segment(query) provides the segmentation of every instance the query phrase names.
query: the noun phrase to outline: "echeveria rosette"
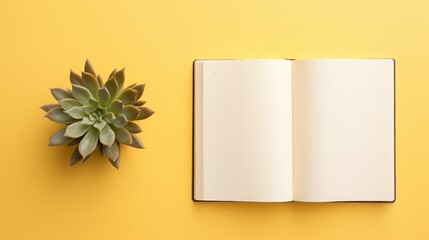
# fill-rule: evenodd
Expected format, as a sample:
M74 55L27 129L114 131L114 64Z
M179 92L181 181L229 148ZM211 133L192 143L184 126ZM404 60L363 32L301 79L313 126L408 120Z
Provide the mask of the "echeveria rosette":
M46 113L46 117L55 122L67 125L53 134L48 145L53 146L66 144L70 146L74 145L78 145L72 154L70 161L71 167L82 160L82 158L84 163L98 147L102 155L106 155L113 166L119 169L120 161L120 143L124 144L137 148L144 148L143 143L135 134L142 131L140 127L132 121L145 119L151 116L154 112L148 108L144 107L145 102L139 100L143 93L145 84L132 84L124 89L124 69L117 71L113 70L105 84L100 76L96 74L88 59L84 65L84 70L80 75L71 70L70 73L70 79L72 86L71 90L67 89L55 88L51 89L52 94L59 104L49 104L41 107Z

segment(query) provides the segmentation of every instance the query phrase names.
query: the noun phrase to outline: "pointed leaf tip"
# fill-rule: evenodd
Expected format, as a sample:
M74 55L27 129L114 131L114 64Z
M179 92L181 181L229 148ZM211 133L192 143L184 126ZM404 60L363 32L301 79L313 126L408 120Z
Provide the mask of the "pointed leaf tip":
M124 84L125 78L125 73L124 75L125 68L122 69L117 72L116 73L114 77L116 80L118 84L120 90L121 89L122 89Z
M77 138L68 143L67 146L73 146L79 144L82 138L81 136L81 138Z
M91 155L90 153L88 156L87 156L83 159L83 163L86 163L89 159Z
M140 126L133 122L128 122L128 124L124 127L131 133L138 133L142 132L142 128L141 130Z
M96 77L91 74L86 72L82 72L82 86L83 86L89 90L91 92L92 96L96 97L99 88L99 84L96 78Z
M63 99L70 98L72 98L71 94L66 90L65 89L57 88L52 88L50 89L52 94L57 101L59 101Z
M65 113L64 113L62 108L53 108L44 116L55 122L64 124L68 124L78 121L67 114Z
M110 74L108 78L108 79L113 78L117 71L116 67Z
M87 117L87 114L82 106L76 106L64 111L64 112L70 116L75 119L84 119L82 118Z
M51 136L50 141L48 144L48 146L56 146L65 144L71 141L72 139L64 135L66 130L66 128L62 128L56 132Z
M82 79L80 75L79 75L71 69L70 70L70 81L72 84L81 85L82 83Z
M58 104L48 104L44 105L40 107L43 111L48 112L52 109L54 108L58 108L61 106Z
M61 106L64 110L68 110L73 107L77 107L82 106L78 101L72 98L68 98L64 99L60 101L59 102Z
M113 99L115 98L117 93L119 90L119 88L118 83L117 83L115 78L113 77L114 78L109 78L106 82L104 86L106 87L109 92L111 99Z
M78 138L82 136L88 131L91 126L92 125L85 125L80 122L76 122L76 123L71 124L67 127L65 132L64 135L71 138Z
M99 100L101 105L105 107L108 106L111 97L109 92L107 88L103 87L98 90L98 94Z
M130 133L124 128L113 126L111 126L113 131L114 131L116 140L121 143L127 144L131 144L132 142L132 138Z
M102 157L103 155L104 157L104 148L102 144L100 143L99 142L98 147L99 151Z
M135 88L133 87L137 85L138 84L134 83L132 84L127 87L126 88L126 89L133 88Z
M109 161L113 167L114 166L118 171L120 167L120 156L117 156L119 157L115 160L114 161L109 159Z
M70 160L70 167L75 165L77 163L82 160L82 157L79 152L78 147L76 147L76 148L72 154Z
M91 74L92 74L95 78L96 74L89 59L87 59L84 66L84 71Z
M145 107L139 107L140 109L140 114L138 118L136 119L139 120L145 119L153 115L154 113L155 112L150 109Z
M135 148L145 149L144 148L144 147L143 143L140 138L139 139L136 135L132 134L131 133L132 139L132 143L129 145Z
M120 152L119 143L115 141L114 141L112 145L110 147L104 146L104 151L106 154L110 162L115 168L119 169Z
M103 87L104 85L103 81L100 75L97 75L97 79L99 86L99 87Z
M136 90L132 89L125 89L118 98L118 100L121 100L125 105L134 103L137 99L137 94L138 94Z
M145 104L147 102L143 101L137 101L132 104L135 106L141 106Z
M87 105L89 101L89 98L93 96L92 95L91 92L87 89L85 87L73 84L72 87L72 93L73 97L77 100L83 105Z
M123 114L125 115L128 120L134 120L138 118L140 113L140 109L138 107L131 105L126 105L123 110Z
M138 84L140 85L136 85L136 86L132 88L137 91L137 95L136 100L140 99L143 94L145 86L145 84Z

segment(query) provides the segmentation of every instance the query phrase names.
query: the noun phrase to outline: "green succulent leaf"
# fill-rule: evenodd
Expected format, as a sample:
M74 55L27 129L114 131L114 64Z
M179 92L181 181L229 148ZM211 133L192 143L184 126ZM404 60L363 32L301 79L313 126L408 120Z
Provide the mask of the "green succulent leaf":
M84 117L81 122L81 124L86 125L92 126L95 122L95 120L90 120L89 117Z
M59 102L61 106L64 110L69 110L69 109L74 107L78 107L82 106L78 101L72 98L67 98L65 99L64 99L60 101Z
M77 138L73 140L69 143L68 142L67 146L73 146L79 144L82 138L81 136L81 138Z
M82 72L82 86L83 86L89 90L91 92L92 96L96 97L98 92L99 86L97 79L93 75L86 72Z
M89 104L90 105L95 108L97 108L99 105L99 101L96 99L92 97L90 97L88 102Z
M91 155L90 153L89 155L84 158L83 159L83 163L86 163L89 159ZM94 150L95 150L95 149L94 148Z
M99 143L98 146L99 151L102 157L103 155L104 157L104 149L103 144Z
M141 106L145 104L147 102L143 101L137 101L132 104L135 106Z
M89 73L92 74L95 78L96 74L93 68L91 63L90 62L88 58L85 63L84 70L87 73Z
M122 112L124 108L124 103L122 101L118 100L114 100L110 105L108 108L108 110L114 113L118 114L122 113Z
M142 130L139 125L138 125L133 122L128 122L128 124L124 127L131 133L138 133L142 132Z
M97 75L97 81L100 88L104 86L104 84L101 76L99 75Z
M78 147L76 147L76 148L73 152L70 159L70 166L72 166L76 164L83 159L82 158L82 157L80 153L79 152Z
M99 107L100 114L104 117L104 115L108 113L107 109L103 107Z
M100 122L104 119L101 118L103 117L98 115L98 113L96 117L95 115L96 120L99 122ZM103 125L103 127L104 127L104 126Z
M82 107L87 114L87 115L91 117L92 116L91 113L92 112L97 109L96 107L89 105L84 105L86 106L82 106ZM94 119L89 118L92 120Z
M140 120L145 119L149 117L154 114L154 110L153 112L151 109L144 107L139 107L140 111L140 113L137 119L135 120Z
M95 149L97 147L98 139L98 130L95 128L91 127L82 139L79 144L79 153L83 156L81 157L85 158L91 154Z
M110 124L106 124L102 130L100 131L99 135L99 139L102 144L109 147L115 142L115 134L114 132L109 125Z
M102 106L107 107L110 101L110 94L107 88L103 87L98 90L98 95L100 103Z
M132 138L130 133L124 128L119 128L115 126L111 126L112 130L114 131L116 140L121 143L127 144L131 144L132 142Z
M62 145L71 141L71 138L64 136L64 134L66 130L66 128L63 128L53 134L50 139L50 143L49 141L48 146L55 146Z
M57 101L59 101L66 98L72 98L71 94L66 90L65 89L57 88L52 88L51 91L52 94Z
M132 84L126 87L126 89L133 88L134 88L134 86L138 85L135 83Z
M46 112L47 112L54 108L58 108L61 106L58 104L47 104L40 107L40 108Z
M67 127L64 135L71 138L78 138L84 135L91 127L91 125L86 125L81 123L81 122L78 122L71 124Z
M131 104L137 100L137 91L133 89L125 89L118 98L118 100L121 100L125 105L130 104Z
M137 95L136 100L140 99L140 98L143 94L145 86L145 84L138 84L140 85L136 85L136 86L132 88L137 91Z
M100 132L107 124L108 123L104 120L100 120L102 121L96 121L93 126L99 130Z
M119 91L119 87L117 82L116 82L115 78L109 78L107 82L106 80L105 86L109 92L110 95L113 100L115 98L118 91Z
M83 86L75 85L73 83L72 92L73 97L83 105L87 105L89 102L89 98L93 96L92 95L90 91L84 87Z
M117 118L116 117L112 112L105 112L107 113L103 114L103 119L104 119L109 123L110 123Z
M82 119L87 116L87 114L84 109L83 107L77 106L75 107L73 107L65 111L64 112L69 115L73 118L78 119Z
M104 150L104 151L109 159L109 160L114 161L116 161L118 158L120 153L119 148L119 144L115 141L110 145L112 146L103 146Z
M127 118L129 120L134 120L138 118L140 113L140 109L137 107L132 105L128 105L124 107L123 113Z
M144 147L143 143L140 138L139 139L136 135L132 134L131 133L132 139L132 143L128 146L133 146L131 147L137 148L144 149Z
M124 84L125 78L125 73L124 75L125 68L121 69L120 71L116 72L114 79L115 78L118 85L119 89L122 89Z
M45 117L55 122L63 124L68 124L78 121L67 114L65 113L64 113L62 108L54 108L45 114Z
M116 67L110 74L108 78L108 79L113 78L117 71Z
M118 114L120 115L117 115L115 120L112 121L113 125L120 128L125 126L128 122L127 118L122 114Z
M117 170L119 170L120 164L120 160L121 156L119 155L117 159L115 160L114 161L109 159L109 161L113 167L114 166Z
M82 80L81 76L76 73L72 70L70 70L70 82L73 84L78 85L82 85Z

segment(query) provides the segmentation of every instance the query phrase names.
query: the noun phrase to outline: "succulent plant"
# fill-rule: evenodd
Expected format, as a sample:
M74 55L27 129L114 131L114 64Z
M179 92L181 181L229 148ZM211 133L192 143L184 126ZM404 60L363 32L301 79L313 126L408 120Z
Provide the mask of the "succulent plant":
M46 113L45 116L49 119L55 122L67 125L53 134L49 142L48 146L54 146L66 144L70 146L78 145L72 154L70 160L71 167L82 160L86 162L94 151L98 148L102 155L106 155L112 165L118 169L120 164L120 143L124 144L137 148L144 148L143 143L135 134L141 132L141 128L132 120L141 120L150 117L154 112L148 108L144 107L145 101L139 100L143 93L146 84L132 84L124 89L124 69L117 71L113 70L105 83L100 76L96 74L89 60L85 62L84 70L80 75L71 70L70 73L70 81L73 89L52 88L51 93L58 102L58 104L48 104L41 107Z

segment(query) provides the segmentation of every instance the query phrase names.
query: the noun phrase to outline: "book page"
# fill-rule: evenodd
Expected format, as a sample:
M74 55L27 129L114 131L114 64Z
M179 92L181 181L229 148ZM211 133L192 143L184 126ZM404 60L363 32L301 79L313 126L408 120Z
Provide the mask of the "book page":
M267 60L205 60L195 62L194 137L194 199L212 201L261 201L265 202L292 201L292 111L291 60Z
M320 202L327 201L394 201L395 196L394 169L395 148L394 125L394 61L390 59L317 59L313 60L298 60L293 63L293 88L294 164L294 199L300 201Z

